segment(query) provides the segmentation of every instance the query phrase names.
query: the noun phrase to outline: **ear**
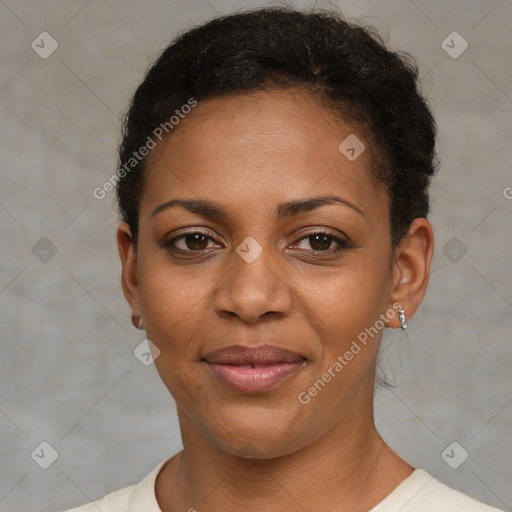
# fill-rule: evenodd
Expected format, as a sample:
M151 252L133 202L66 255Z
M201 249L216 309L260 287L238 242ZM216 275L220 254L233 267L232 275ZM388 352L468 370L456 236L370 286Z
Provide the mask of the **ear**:
M122 266L121 283L124 295L131 308L132 314L132 322L136 328L137 326L134 321L134 317L138 317L141 313L140 308L137 267L137 257L133 243L133 239L130 228L127 223L123 222L118 226L117 233L117 244Z
M432 226L426 218L417 218L412 222L407 234L395 250L392 279L392 287L390 297L392 310L397 312L397 303L405 310L406 318L411 318L419 306L425 294L429 280L431 263L434 249L434 238ZM388 322L389 327L397 328L401 325L397 313Z

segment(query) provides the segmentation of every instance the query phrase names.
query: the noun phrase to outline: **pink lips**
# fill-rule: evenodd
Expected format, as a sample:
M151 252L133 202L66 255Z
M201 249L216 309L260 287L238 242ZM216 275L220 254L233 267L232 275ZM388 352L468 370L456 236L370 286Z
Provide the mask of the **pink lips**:
M304 365L305 358L291 351L272 345L262 345L255 347L249 347L238 345L233 345L210 353L204 358L206 362L220 380L231 389L240 393L255 394L267 391L294 374Z

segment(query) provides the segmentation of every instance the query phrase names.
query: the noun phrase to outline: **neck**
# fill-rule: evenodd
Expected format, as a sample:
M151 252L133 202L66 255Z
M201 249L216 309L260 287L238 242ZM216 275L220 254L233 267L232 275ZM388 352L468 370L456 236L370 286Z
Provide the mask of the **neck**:
M183 411L178 410L184 448L160 473L156 486L157 499L163 511L180 510L214 511L219 510L232 511L247 508L255 512L269 512L285 510L331 510L339 512L355 512L369 510L381 501L412 472L412 468L398 457L384 442L376 430L373 421L373 412L370 406L362 416L347 418L330 431L306 446L289 454L269 459L250 459L230 454L216 446L197 429Z

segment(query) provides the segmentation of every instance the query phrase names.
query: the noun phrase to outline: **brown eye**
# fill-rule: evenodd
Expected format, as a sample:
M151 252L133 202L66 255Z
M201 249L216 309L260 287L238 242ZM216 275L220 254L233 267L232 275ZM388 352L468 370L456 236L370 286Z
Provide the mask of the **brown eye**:
M323 234L316 234L314 235L310 235L308 238L310 242L310 245L314 251L315 250L321 251L329 249L333 238L327 235Z
M350 247L350 244L346 241L339 237L327 232L316 232L299 239L299 245L307 243L309 245L309 249L317 252L334 253ZM308 247L299 247L299 248L308 250ZM336 244L332 247L333 242Z
M185 233L168 241L163 243L163 246L173 249L176 249L185 252L199 252L207 249L208 245L212 238L206 234L201 232L196 231Z
M208 244L209 237L200 233L195 233L193 234L189 234L183 237L185 244L189 249L194 250L202 250L206 248Z

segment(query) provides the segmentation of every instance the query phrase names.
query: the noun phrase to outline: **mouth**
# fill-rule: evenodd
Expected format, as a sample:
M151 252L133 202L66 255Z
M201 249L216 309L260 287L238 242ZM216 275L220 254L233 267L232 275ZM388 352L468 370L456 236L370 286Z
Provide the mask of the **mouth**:
M263 345L255 347L250 347L238 345L234 345L217 350L206 355L203 360L219 380L230 389L237 392L247 394L257 394L270 390L294 375L304 366L307 359L296 353L273 345Z

